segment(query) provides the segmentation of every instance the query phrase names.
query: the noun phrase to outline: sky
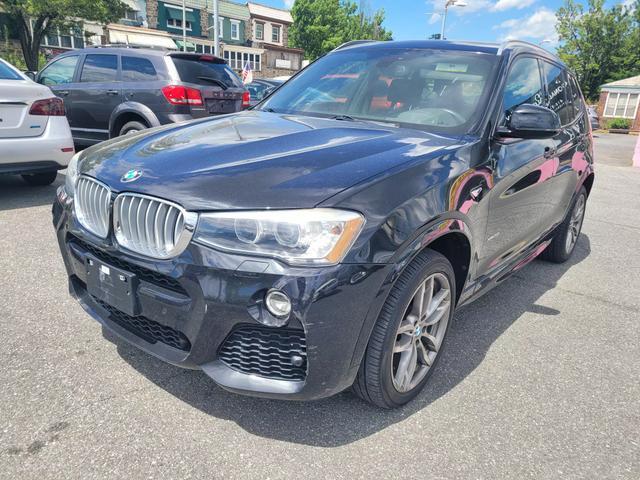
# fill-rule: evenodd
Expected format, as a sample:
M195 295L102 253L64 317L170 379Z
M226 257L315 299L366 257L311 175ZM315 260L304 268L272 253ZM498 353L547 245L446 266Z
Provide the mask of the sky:
M555 11L563 4L563 0L465 0L467 7L449 7L446 24L446 38L450 40L462 40L499 42L509 39L526 40L552 50L557 46L558 40L555 31ZM384 26L392 31L395 40L407 40L424 39L434 33L440 32L442 18L439 12L443 11L445 0L365 0L371 12L383 7L386 15ZM293 0L256 0L280 8L289 8L293 4ZM607 0L608 6L618 3L632 2L630 0Z

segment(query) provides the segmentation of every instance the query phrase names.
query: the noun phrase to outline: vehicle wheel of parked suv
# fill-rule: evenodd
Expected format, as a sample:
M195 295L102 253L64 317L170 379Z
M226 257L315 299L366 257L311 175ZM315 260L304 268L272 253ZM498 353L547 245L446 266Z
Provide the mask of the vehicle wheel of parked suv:
M374 328L353 387L354 392L363 399L382 408L396 408L412 400L422 389L430 376L437 361L452 319L456 296L455 277L450 263L443 255L431 250L425 250L405 270L390 292Z
M52 184L55 180L57 176L57 171L50 171L52 172L47 172L35 174L23 174L22 177L24 181L28 184L32 186L44 186Z
M572 208L563 222L558 228L551 243L543 252L540 257L541 259L557 263L563 263L569 259L574 249L581 231L586 207L587 193L585 188L581 186L581 189L575 200Z
M137 121L130 121L123 125L124 126L120 129L119 136L121 136L147 129L147 126L141 122Z

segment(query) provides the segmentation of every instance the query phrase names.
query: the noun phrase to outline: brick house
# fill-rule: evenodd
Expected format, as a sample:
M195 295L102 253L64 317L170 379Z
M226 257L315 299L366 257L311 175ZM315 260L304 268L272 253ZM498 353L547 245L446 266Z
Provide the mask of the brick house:
M597 111L600 119L624 118L629 120L631 124L631 130L640 131L640 75L602 85Z
M293 20L289 11L250 2L247 5L250 16L252 46L264 49L264 55L262 61L262 70L258 76L263 77L287 76L292 75L302 68L304 50L290 47L288 33Z

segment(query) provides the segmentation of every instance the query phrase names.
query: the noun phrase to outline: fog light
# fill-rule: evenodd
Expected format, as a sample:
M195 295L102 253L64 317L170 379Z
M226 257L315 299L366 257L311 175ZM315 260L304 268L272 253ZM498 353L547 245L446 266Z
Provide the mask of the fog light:
M288 296L284 292L277 290L269 290L265 297L265 303L268 310L271 314L279 318L284 318L288 317L291 311L291 302Z

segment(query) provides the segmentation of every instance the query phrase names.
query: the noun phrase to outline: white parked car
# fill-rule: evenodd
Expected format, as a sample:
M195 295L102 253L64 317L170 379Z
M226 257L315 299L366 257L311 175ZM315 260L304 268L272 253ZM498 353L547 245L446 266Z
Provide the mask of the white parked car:
M25 75L0 58L0 174L20 174L29 185L49 185L56 179L57 170L66 168L74 153L74 146L62 99L56 97L48 87L35 83Z

